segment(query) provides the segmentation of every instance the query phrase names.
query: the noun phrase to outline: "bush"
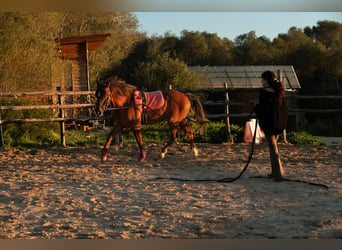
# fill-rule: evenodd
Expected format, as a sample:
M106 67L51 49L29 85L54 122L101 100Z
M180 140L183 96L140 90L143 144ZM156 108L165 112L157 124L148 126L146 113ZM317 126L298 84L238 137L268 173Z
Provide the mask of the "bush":
M209 122L203 126L203 135L196 134L195 136L195 140L196 142L205 143L223 143L229 141L228 138L227 130L226 125L224 122ZM230 128L231 132L231 137L233 138L234 142L242 142L243 140L244 129L240 126L235 124L231 124ZM199 130L198 126L195 126L195 130Z
M49 145L54 145L58 144L59 140L59 128L58 123L50 122L41 123L43 122L35 123L11 123L3 125L3 130L4 136L5 146L10 148L13 147L18 147L22 146L27 147L39 147ZM2 113L2 119L5 120L21 119L36 118L43 118L52 117L53 115L52 110L21 110L19 111L7 111ZM6 105L21 106L31 104L26 100L12 100L5 103L1 103L1 105Z
M58 123L26 123L24 124L9 124L4 127L4 139L6 148L17 147L34 147L51 146L59 144Z
M290 143L298 145L308 145L306 144L315 145L322 145L322 144L319 139L310 134L306 132L302 131L303 132L291 132L287 134L287 139Z

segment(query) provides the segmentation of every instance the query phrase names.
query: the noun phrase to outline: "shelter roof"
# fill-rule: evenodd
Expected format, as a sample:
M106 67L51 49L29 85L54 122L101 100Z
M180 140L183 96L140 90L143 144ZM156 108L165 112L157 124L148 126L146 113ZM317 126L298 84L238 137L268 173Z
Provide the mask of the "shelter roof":
M262 65L254 66L195 66L189 67L190 71L202 74L202 87L211 88L222 88L224 82L228 83L228 88L261 88L261 75L263 71L270 70L277 74L278 69L282 71L282 78L281 80L285 89L290 90L300 89L301 87L294 69L292 65Z
M96 34L94 35L82 36L78 36L63 38L59 38L55 39L56 43L59 43L61 47L60 48L61 56L69 57L70 58L77 57L78 49L80 44L86 44L87 46L87 50L90 51L95 51L103 42L110 34Z

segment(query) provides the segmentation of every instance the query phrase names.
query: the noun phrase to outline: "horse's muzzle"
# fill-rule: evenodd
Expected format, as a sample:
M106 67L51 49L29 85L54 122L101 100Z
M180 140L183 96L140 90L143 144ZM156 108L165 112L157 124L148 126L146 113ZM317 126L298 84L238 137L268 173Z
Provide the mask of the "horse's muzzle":
M103 116L103 112L104 114L103 110L97 110L96 113L96 115L100 117Z
M98 116L103 116L103 112L104 113L102 109L101 110L99 106L96 106L95 109L95 114Z

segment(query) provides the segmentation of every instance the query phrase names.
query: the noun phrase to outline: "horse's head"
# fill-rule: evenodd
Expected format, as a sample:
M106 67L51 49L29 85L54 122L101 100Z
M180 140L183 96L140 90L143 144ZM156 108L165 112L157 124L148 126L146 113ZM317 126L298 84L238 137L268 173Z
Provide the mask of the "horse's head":
M95 110L96 108L96 111L97 115L102 116L107 107L110 103L112 97L111 94L109 81L99 81L97 85L97 89L95 95L97 100Z

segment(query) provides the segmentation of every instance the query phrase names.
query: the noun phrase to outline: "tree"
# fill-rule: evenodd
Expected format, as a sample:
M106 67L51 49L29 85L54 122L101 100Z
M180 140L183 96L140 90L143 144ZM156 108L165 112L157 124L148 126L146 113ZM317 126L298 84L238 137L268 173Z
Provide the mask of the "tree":
M110 33L111 35L96 51L89 53L90 79L91 88L94 89L98 73L119 63L131 50L132 46L138 41L145 38L145 34L140 34L137 30L138 25L136 17L130 13L123 13L119 12L109 13L81 12L48 12L28 13L4 12L0 14L0 71L1 91L8 91L44 89L51 90L52 86L53 78L63 72L64 62L61 61L57 52L57 45L54 38L63 38L71 36L79 36L104 33Z
M263 36L257 37L254 30L248 33L238 36L235 40L234 54L235 58L235 63L239 65L247 65L260 64L264 64L272 59L271 46L271 41L267 38Z
M191 66L202 65L207 65L208 63L208 59L209 51L207 43L205 39L200 33L201 32L190 32L185 30L183 31L182 31L180 40L179 45L177 57L179 58Z
M170 57L168 53L164 53L166 54L159 55L152 61L144 62L140 62L135 70L135 74L136 78L140 84L140 87L149 90L153 90L168 89L171 84L173 88L178 89L191 88L197 85L198 80L194 74L189 70L186 64L179 59L174 59Z
M56 48L54 40L57 16L55 13L44 12L38 13L28 13L2 12L0 16L0 80L1 84L0 91L19 91L51 89L51 66L57 59Z
M317 26L313 26L313 27L310 32L307 30L310 34L313 39L315 39L325 45L327 49L332 50L341 50L342 48L342 24L337 22L331 21L319 21L318 23L317 21Z
M234 45L233 42L226 38L222 39L218 37L216 33L212 34L212 33L203 32L202 35L205 39L208 47L208 59L207 63L208 65L221 66L228 65L232 64L233 58L233 49Z

